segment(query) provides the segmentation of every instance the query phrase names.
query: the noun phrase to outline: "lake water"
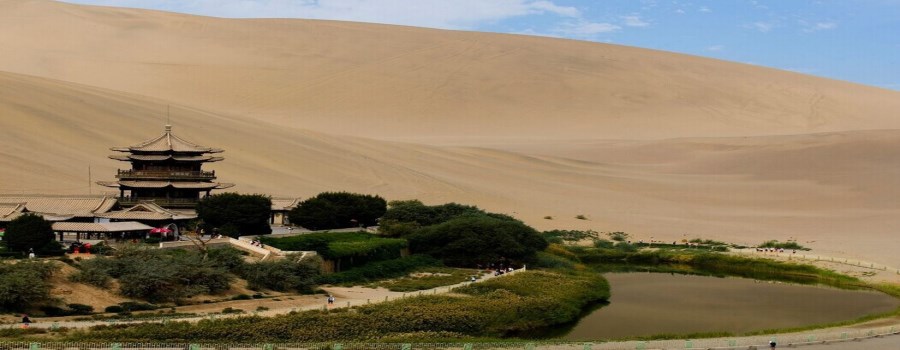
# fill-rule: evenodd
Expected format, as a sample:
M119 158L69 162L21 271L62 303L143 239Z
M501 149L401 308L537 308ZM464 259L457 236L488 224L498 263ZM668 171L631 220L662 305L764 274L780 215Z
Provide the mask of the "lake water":
M871 314L890 311L900 307L900 300L879 292L843 290L827 287L801 285L736 278L726 278L658 273L611 273L605 275L611 286L610 304L590 313L559 338L567 340L592 340L661 334L680 334L723 331L737 333L775 328L794 327L848 320Z

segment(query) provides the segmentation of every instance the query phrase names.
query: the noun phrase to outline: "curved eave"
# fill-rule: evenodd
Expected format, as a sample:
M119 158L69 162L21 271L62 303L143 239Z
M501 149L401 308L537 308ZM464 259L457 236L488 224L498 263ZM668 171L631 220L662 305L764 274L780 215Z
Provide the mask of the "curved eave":
M96 184L107 187L116 188L120 188L120 184L118 182L114 181L97 181Z
M144 155L130 154L128 155L113 155L107 156L111 159L122 161L159 161L174 160L180 162L216 162L224 160L224 157L206 156L186 156L164 155Z
M227 183L205 182L180 182L158 181L120 181L116 182L106 181L98 181L97 183L103 186L117 188L163 188L170 187L180 189L191 189L204 190L221 189L233 187L234 184Z

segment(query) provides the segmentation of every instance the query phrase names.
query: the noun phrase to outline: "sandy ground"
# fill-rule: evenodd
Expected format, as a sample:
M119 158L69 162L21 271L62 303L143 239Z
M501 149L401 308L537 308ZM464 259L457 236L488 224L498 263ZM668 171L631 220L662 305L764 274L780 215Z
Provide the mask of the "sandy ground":
M14 55L0 55L0 128L5 145L0 151L0 193L97 194L107 189L88 183L113 179L116 169L129 166L107 158L110 147L130 145L158 136L169 118L175 134L195 143L225 149L225 161L206 165L224 181L236 183L235 191L304 198L327 190L378 194L390 200L419 198L429 204L458 202L512 215L540 229L564 228L630 232L636 239L678 240L697 237L754 245L766 240L796 240L822 254L900 266L900 241L892 238L900 227L900 93L766 68L643 49L558 39L326 21L217 19L150 11L83 6L39 0L0 0L0 43Z

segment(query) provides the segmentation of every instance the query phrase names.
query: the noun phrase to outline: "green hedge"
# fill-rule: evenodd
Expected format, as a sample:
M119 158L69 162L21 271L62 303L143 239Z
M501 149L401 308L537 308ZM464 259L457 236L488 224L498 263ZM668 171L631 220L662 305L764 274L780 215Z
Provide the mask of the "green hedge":
M409 273L417 268L427 266L442 266L440 261L431 257L422 255L415 255L407 257L370 263L364 266L337 273L329 274L320 276L319 281L322 284L345 284L362 283L380 279L397 277L405 275Z

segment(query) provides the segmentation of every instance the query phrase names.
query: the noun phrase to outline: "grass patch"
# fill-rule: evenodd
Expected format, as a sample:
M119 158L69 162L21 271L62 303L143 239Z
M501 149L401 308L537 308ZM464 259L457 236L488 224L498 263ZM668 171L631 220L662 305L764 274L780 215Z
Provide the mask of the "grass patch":
M426 267L416 269L406 276L389 280L381 281L370 284L371 288L382 287L395 292L408 292L428 289L455 284L469 280L470 276L478 274L476 270L456 268L440 267Z
M780 242L776 240L771 240L765 242L757 247L762 248L772 248L776 249L797 250L801 250L808 251L812 249L803 246L794 241Z
M305 342L396 339L419 339L431 336L455 339L474 337L501 337L507 334L572 322L579 316L584 305L608 299L609 287L605 279L595 272L555 271L526 271L502 278L493 279L456 289L461 295L427 295L345 309L305 311L271 317L247 316L200 321L196 323L182 322L170 322L166 325L158 324L131 324L95 326L88 332L78 332L68 335L65 340L76 341L89 339L93 341L220 342Z

